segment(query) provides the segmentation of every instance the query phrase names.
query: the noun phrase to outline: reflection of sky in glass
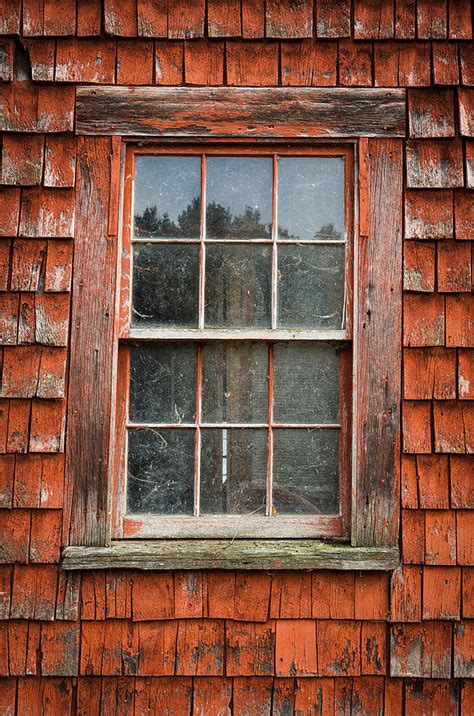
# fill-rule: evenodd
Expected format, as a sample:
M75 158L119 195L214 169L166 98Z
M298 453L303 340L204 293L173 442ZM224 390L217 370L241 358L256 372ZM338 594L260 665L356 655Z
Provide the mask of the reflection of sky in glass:
M200 196L200 156L136 156L135 206L135 214L141 214L145 208L156 205L158 216L168 212L171 221L176 222L178 215L185 210L195 197Z
M344 238L344 160L340 158L308 157L280 157L279 162L278 181L278 223L282 230L287 230L290 235L304 240L313 239L322 227L333 224L336 231Z
M270 224L272 219L272 159L268 157L207 157L207 204L214 202L229 210L235 216L242 215L247 207L260 211L262 224Z

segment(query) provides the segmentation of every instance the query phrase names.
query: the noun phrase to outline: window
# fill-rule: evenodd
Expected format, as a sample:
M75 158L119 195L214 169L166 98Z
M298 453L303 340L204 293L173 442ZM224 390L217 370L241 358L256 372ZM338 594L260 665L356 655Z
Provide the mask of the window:
M113 490L114 537L348 537L351 429L353 169L352 146L210 145L132 148L127 150L121 297L115 474Z

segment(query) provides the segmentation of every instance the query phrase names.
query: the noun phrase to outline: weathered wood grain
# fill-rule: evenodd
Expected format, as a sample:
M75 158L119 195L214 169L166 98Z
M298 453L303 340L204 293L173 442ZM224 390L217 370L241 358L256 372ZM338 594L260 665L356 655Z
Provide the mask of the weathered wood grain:
M78 141L78 169L76 203L79 218L75 238L71 349L67 453L66 460L66 490L64 532L66 543L92 545L106 543L107 481L108 457L111 423L113 326L117 243L115 237L108 237L108 219L111 172L110 160L111 146L110 140L105 138L85 138Z
M398 538L398 495L399 473L398 455L400 447L401 344L402 268L402 182L403 150L401 140L369 140L363 163L367 171L368 237L360 237L356 262L355 351L356 407L354 429L352 533L352 543L359 546L395 544Z
M396 89L337 88L333 89L309 88L271 88L145 87L86 86L77 88L76 116L76 132L82 135L96 135L202 137L384 137L405 136L405 91Z
M62 568L68 570L114 568L126 568L155 570L238 569L275 570L326 569L355 570L389 570L397 568L399 561L398 547L356 548L347 545L308 540L183 540L125 541L113 542L111 547L84 547L72 546L64 548L62 556Z

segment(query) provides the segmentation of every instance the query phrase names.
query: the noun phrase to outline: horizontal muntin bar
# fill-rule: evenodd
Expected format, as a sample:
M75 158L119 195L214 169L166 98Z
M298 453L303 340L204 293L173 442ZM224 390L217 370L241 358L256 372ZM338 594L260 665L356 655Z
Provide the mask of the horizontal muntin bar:
M132 244L176 244L193 245L202 243L199 238L164 238L152 237L148 238L138 237L134 237L130 240ZM211 239L207 238L203 240L205 244L222 244L226 245L243 244L260 244L273 245L273 239L257 238L252 239L236 238L229 238ZM277 239L277 245L295 245L299 246L312 245L343 245L346 243L344 239L338 240L329 240L311 239L307 240L287 239Z
M339 342L347 340L346 329L251 329L173 328L130 328L126 334L122 334L121 338L141 340L154 340L159 341L169 340L178 341L185 340L190 341L225 340L279 341L292 341L297 340L314 341Z
M267 423L200 423L199 427L205 429L267 429L270 427L277 429L307 429L311 430L320 429L340 429L342 424L334 424L286 423L272 423L271 425ZM184 428L193 429L197 427L198 423L143 423L127 422L126 427L132 429L180 429Z

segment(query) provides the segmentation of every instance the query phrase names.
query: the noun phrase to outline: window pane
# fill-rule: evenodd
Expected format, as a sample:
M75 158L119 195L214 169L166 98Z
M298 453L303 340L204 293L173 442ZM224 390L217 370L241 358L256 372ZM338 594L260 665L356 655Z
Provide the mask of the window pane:
M344 158L304 157L285 157L278 160L278 222L280 239L315 240L313 239L336 240L344 240Z
M207 326L218 327L269 327L271 323L271 246L227 245L207 245L206 252L205 308L205 322Z
M238 239L271 238L272 208L272 158L259 157L207 157L206 238Z
M281 327L309 327L342 328L344 297L344 245L292 246L279 246L278 253L278 320Z
M273 433L274 437L274 452L273 505L275 514L292 514L311 513L338 514L338 473L339 429L318 429L314 430L298 429L275 429Z
M136 156L136 162L134 235L138 238L149 237L176 238L200 238L200 168L201 160L199 156Z
M274 345L274 421L281 423L299 423L330 424L337 423L339 419L339 364L338 349L328 344L280 343Z
M131 348L130 383L130 400L129 417L132 422L173 423L194 422L195 408L196 368L196 346L192 344L140 344Z
M206 514L234 514L265 513L267 468L266 463L266 429L203 429L202 433L201 462L201 513Z
M202 415L202 422L231 422L246 423L267 421L268 405L268 352L266 344L227 342L208 344L203 349Z
M128 513L148 513L168 515L193 514L194 477L195 431L191 429L132 429L128 431Z
M198 324L199 246L135 244L133 255L133 283L132 326L170 326L193 327Z

